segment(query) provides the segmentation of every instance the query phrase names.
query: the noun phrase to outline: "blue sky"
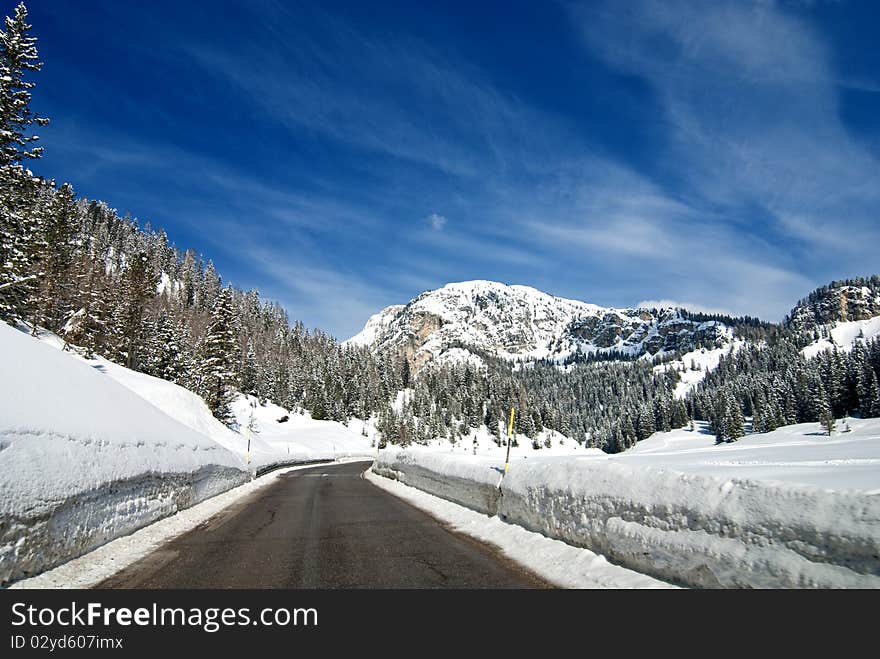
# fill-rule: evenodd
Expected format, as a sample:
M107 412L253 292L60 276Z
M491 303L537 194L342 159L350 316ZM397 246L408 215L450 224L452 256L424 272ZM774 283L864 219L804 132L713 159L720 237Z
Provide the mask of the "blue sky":
M554 294L615 307L663 299L779 320L798 298L831 279L880 272L880 52L875 43L880 10L875 2L688 2L643 0L576 3L536 2L211 2L32 0L27 4L45 69L37 75L33 107L53 120L41 133L46 155L33 169L166 231L174 243L211 257L227 281L281 302L293 317L347 339L381 308L452 281L483 279L530 285Z

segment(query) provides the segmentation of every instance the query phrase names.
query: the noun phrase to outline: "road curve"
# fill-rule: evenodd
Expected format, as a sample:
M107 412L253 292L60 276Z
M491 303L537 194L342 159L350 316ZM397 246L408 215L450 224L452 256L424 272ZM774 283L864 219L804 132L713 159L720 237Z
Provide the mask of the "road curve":
M451 531L431 516L379 488L360 476L370 463L360 462L320 466L281 474L276 481L99 584L97 588L545 588L547 584L483 543Z

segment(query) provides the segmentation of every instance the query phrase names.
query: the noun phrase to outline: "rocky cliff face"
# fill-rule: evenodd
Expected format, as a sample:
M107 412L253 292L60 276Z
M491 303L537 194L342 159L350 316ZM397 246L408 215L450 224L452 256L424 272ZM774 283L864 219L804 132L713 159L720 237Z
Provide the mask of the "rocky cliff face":
M732 330L720 322L693 322L674 309L614 309L548 295L530 287L510 286L485 280L450 284L422 294L407 304L389 307L370 318L362 332L349 339L350 343L365 345L377 351L396 353L406 357L416 369L429 361L468 358L468 353L484 351L506 359L529 361L547 359L561 362L578 354L611 353L633 356L692 349L700 346L717 347L732 339Z
M821 325L828 325L838 322L866 320L880 315L880 276L875 276L835 282L817 289L793 308L785 322L794 331L810 331Z

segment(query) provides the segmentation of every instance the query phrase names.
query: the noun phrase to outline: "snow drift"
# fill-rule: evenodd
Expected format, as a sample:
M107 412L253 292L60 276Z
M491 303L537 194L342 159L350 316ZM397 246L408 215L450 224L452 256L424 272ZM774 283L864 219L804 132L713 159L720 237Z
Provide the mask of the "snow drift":
M38 573L249 480L251 476L282 466L333 460L340 457L371 455L370 437L336 422L316 420L240 395L233 406L240 433L218 422L200 397L181 386L126 368L97 356L87 360L73 352L62 352L63 340L42 330L36 339L0 322L0 585ZM254 432L243 431L250 424Z
M833 491L797 484L724 478L587 458L532 458L515 462L501 484L498 466L483 460L411 450L383 450L373 471L512 523L597 552L626 567L663 579L693 587L880 587L880 496L850 491Z
M75 359L0 322L0 536L0 584L48 569L70 558L250 479L242 459L206 436L188 428L81 360Z

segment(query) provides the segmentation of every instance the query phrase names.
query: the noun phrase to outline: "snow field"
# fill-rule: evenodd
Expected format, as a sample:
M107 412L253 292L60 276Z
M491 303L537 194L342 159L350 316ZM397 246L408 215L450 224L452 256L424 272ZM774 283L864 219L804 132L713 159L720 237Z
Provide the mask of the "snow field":
M673 394L675 398L682 399L704 379L707 373L713 371L718 367L721 357L737 351L745 344L742 340L736 339L720 348L708 349L702 348L686 353L676 360L655 366L653 372L663 372L673 369L679 371L680 379L675 388ZM699 370L692 370L692 366L696 366Z

